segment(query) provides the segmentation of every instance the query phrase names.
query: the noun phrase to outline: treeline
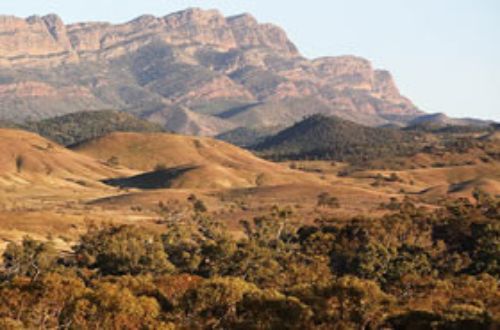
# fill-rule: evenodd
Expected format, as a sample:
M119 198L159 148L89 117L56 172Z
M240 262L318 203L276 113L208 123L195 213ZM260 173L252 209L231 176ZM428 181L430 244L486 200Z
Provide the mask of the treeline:
M498 129L498 124L482 125L470 125L466 126L454 125L445 125L437 123L427 122L423 122L403 128L404 131L408 131L425 132L439 134L462 134L481 133L485 133L492 132Z
M61 145L68 146L76 144L114 132L160 132L164 131L160 125L143 120L127 113L109 110L93 111L79 112L34 122L30 122L20 125L21 128L32 131Z
M496 126L477 127L471 126L438 126L420 125L402 129L394 128L380 128L366 127L343 119L321 115L313 115L252 147L262 157L276 161L295 160L328 160L348 162L355 169L374 168L385 162L387 167L394 169L404 169L405 161L399 166L397 159L403 159L421 152L439 158L447 153L457 155L467 153L474 150L481 154L480 161L485 162L499 159L500 150L497 141L488 137L496 131ZM443 164L443 166L454 166L453 162Z
M205 208L197 208L192 218L182 221L172 220L165 211L165 231L160 234L131 226L91 225L69 254L61 256L50 242L41 242L26 238L20 244L10 243L3 255L4 266L0 283L0 329L320 329L493 329L500 324L500 296L498 288L500 273L500 202L477 191L474 203L464 199L451 202L438 211L430 212L417 207L407 200L401 201L399 211L379 219L357 218L349 220L319 219L312 225L301 225L291 209L274 207L268 216L240 222L245 237L235 239L222 224L205 215Z
M363 126L343 119L321 115L313 115L255 146L255 150L264 157L274 160L328 160L345 161L355 165L369 160L387 157L411 155L417 152L421 146L419 143L420 133L403 131L391 128L376 128Z

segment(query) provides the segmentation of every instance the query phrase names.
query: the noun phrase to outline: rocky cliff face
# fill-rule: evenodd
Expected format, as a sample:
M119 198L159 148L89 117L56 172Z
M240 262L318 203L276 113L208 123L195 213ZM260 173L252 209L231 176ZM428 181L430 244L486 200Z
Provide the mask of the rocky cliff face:
M0 16L0 54L4 65L26 65L41 66L61 63L53 61L52 58L77 60L94 59L112 59L134 51L154 41L161 41L172 46L187 46L200 45L221 51L226 51L239 48L260 47L272 49L285 55L298 55L297 49L288 39L284 31L270 24L259 24L250 14L226 18L216 10L205 11L198 9L190 9L163 17L143 16L125 24L115 25L104 23L81 23L65 26L59 16L51 15L42 17L34 16L24 19L7 16Z
M214 135L238 126L286 125L290 124L306 115L318 112L337 115L369 125L374 125L411 120L420 113L414 105L400 94L389 72L375 70L367 60L350 56L325 58L310 60L303 58L282 29L270 24L261 24L248 14L226 17L216 10L190 9L163 17L143 16L127 23L116 25L105 23L82 23L66 25L55 15L23 19L12 17L0 17L0 118L20 121L30 118L40 118L74 111L104 109L126 110L147 118L160 121L168 127L183 132ZM307 105L302 108L292 107L293 103Z

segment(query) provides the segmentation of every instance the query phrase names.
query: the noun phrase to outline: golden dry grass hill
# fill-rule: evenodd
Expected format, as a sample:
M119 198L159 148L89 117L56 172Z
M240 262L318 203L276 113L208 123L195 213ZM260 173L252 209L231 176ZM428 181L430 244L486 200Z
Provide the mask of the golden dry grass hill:
M98 161L90 157L73 152L33 133L20 130L8 129L0 129L0 148L2 152L0 154L0 180L2 188L10 184L35 184L43 182L53 185L57 185L74 182L74 180L94 180L124 173L105 165Z
M313 175L293 170L283 165L263 160L255 156L250 152L221 141L209 138L193 137L163 133L113 133L103 137L81 144L72 149L78 153L98 159L104 162L112 160L125 167L147 172L141 175L114 181L118 185L145 188L183 188L210 189L284 185L293 183L308 184L314 183L321 184L321 180Z
M110 176L130 175L135 172L124 169L120 170L114 169L90 157L73 152L33 133L12 129L0 129L0 250L6 241L19 240L26 234L36 238L43 239L52 234L62 249L68 245L56 236L60 234L69 235L76 238L77 232L73 229L77 224L82 226L86 216L93 216L96 212L85 212L83 203L80 201L114 193L116 192L99 181ZM95 217L107 218L101 213Z
M187 204L187 197L194 192L206 201L212 210L218 210L224 207L210 190L215 188L220 189L240 188L270 185L307 184L321 185L322 181L312 174L291 170L286 166L262 160L239 148L215 140L168 134L147 134L115 133L77 147L75 152L30 132L3 128L0 132L0 238L0 250L8 241L19 240L26 234L39 239L53 238L61 249L67 249L83 230L87 221L109 221L117 223L135 223L144 226L154 226L158 216L155 209L159 201L168 202L172 200ZM165 171L184 166L187 170L169 179L168 186L172 188L152 191L121 189L102 183L108 179L146 176L158 169L159 164ZM119 164L109 161L113 156ZM120 205L115 205L119 200L126 201Z

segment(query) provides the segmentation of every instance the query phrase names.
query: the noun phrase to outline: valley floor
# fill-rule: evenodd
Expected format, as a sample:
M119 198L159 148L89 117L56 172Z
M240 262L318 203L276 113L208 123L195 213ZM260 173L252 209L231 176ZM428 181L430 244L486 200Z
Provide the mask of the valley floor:
M162 231L162 217L190 217L192 212L188 196L194 195L206 205L210 216L225 223L236 236L242 234L239 222L267 214L276 206L292 209L291 221L304 224L311 223L320 218L332 218L345 219L355 216L381 216L389 212L385 205L408 198L418 205L431 209L438 207L440 202L447 199L472 196L473 189L481 188L493 196L500 196L500 166L495 164L395 171L369 171L357 172L353 177L341 177L337 175L344 165L321 161L285 163L284 166L291 166L318 179L308 184L284 184L272 186L220 189L191 189L187 188L147 190L109 187L96 180L82 181L55 179L51 182L3 177L3 183L0 187L0 249L11 241L20 241L22 237L28 235L36 239L52 239L61 250L67 250L91 222L101 222L134 224ZM339 201L336 207L318 206L318 195L325 192Z

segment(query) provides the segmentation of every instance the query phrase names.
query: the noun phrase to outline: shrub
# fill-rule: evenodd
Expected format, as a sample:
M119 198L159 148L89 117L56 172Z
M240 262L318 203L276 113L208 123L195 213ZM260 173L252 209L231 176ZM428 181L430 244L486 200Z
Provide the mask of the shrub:
M151 272L156 273L168 273L174 271L174 266L168 261L168 257L163 248L162 241L158 235L150 233L143 229L131 226L108 226L101 229L91 228L86 234L82 236L80 244L75 249L77 259L81 265L99 269L102 274L107 275L111 275L138 274Z

